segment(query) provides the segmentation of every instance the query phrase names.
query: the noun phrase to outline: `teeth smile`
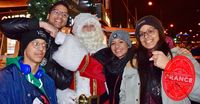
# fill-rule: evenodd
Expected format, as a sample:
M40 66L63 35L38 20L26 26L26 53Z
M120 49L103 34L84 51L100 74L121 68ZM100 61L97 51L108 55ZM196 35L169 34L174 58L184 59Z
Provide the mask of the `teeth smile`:
M152 41L153 40L150 40L146 41L146 43L151 43Z
M122 50L116 50L116 52L120 52Z

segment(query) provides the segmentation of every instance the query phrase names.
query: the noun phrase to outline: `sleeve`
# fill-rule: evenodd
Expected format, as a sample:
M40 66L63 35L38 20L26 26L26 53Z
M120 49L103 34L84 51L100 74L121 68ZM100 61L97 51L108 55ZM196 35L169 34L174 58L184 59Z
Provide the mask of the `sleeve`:
M200 104L200 65L195 58L190 55L191 56L187 56L192 62L194 66L195 72L195 81L194 86L191 93L189 94L189 98L193 101L199 102Z
M8 19L2 20L0 22L0 29L5 35L6 36L9 38L14 39L19 39L20 36L21 38L21 33L27 31L34 29L39 28L39 20L38 20L34 18L10 18L12 19Z
M46 71L49 76L55 81L56 88L58 88L62 90L68 88L70 86L72 78L73 73L71 71L67 70L66 70L55 62L55 61L52 60L52 61L48 63L49 64L45 66L47 70Z
M101 63L96 60L96 59L89 55L86 55L83 59L79 67L78 68L79 72L80 70L80 75L83 76L90 78L99 80L103 82L105 82L105 77L103 71L103 67Z
M71 71L76 71L78 68L85 55L89 54L88 53L88 52L84 46L79 42L79 40L72 35L69 35L65 36L65 38L64 43L60 46L59 46L58 50L54 52L53 57L54 60L60 65L66 69L70 70Z
M200 104L200 64L198 62L192 55L183 53L184 54L179 54L185 56L192 62L192 63L194 67L195 75L195 80L193 88L190 94L189 95L190 100L197 102L199 102Z
M120 88L120 93L119 94L120 100L120 104L125 104L125 94L126 96L125 91L125 80L122 80ZM124 76L123 77L124 79Z
M110 48L106 47L107 48L104 48L98 51L92 55L92 56L104 65L105 64L109 62L113 56L113 54Z
M192 55L188 54L178 54L174 52L174 56L181 55L179 56L184 56L188 58L188 60L190 60L194 68L195 74L195 78L194 85L191 92L190 92L188 96L190 99L191 100L196 102L200 102L200 65L197 61ZM180 62L182 61L178 61L181 63L175 63L177 64L173 67L179 66L181 66L184 65ZM167 65L168 67L171 63L171 60Z
M11 76L10 72L7 71L7 68L4 68L4 70L3 68L1 72L0 70L0 86L1 84L0 91L0 104L7 104L14 103L14 99L11 98L14 98L10 96L14 96L15 98L15 96L11 94L11 90L13 89L11 89L13 86L13 82L11 78L13 77Z
M66 34L62 32L58 32L55 38L55 43L59 45L64 43Z
M71 82L72 76L72 72L69 70L68 70L61 66L54 60L52 58L53 53L57 50L59 46L53 41L55 40L52 40L51 43L51 45L47 51L45 55L45 57L42 63L43 63L45 70L46 68L46 73L55 81L56 87L62 90L69 87Z

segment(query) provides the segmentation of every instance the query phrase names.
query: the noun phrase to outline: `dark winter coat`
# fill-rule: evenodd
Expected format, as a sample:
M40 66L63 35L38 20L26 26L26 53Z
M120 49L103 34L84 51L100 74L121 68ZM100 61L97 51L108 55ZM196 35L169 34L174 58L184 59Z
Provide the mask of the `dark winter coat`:
M10 65L9 65L0 71L0 104L32 104L34 99L37 97L41 102L42 100L41 96L44 95L42 92L27 80L25 74L24 74L20 71L19 66L18 58L14 58ZM44 73L41 78L42 84L43 82L43 87L46 94L46 96L50 104L57 104L56 91L55 84L53 80L46 74Z
M58 49L58 45L56 44L55 43L53 38L49 35L49 40L48 42L49 46L46 53L45 57L41 64L43 65L45 69L49 69L45 71L47 72L47 74L53 78L55 82L57 88L61 89L65 89L65 88L69 87L72 77L72 72L65 69L53 60L52 57L53 53ZM33 29L39 28L39 22L38 20L33 18L34 19L26 18L11 18L13 19L8 19L0 21L0 29L4 34L7 37L13 39L20 39L22 33Z
M127 53L125 57L121 59L118 59L112 52L110 48L104 48L94 54L95 59L96 59L101 63L103 64L104 68L104 72L106 79L106 83L108 88L109 94L109 100L110 104L119 104L119 96L121 83L122 79L122 74L123 76L124 69L129 60L133 57L133 53L134 53L132 49L134 48L130 48Z

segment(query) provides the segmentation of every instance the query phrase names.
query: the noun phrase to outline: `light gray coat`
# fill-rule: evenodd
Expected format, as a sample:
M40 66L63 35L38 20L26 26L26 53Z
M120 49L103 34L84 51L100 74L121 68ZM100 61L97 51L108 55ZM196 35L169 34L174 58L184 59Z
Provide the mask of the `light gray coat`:
M130 63L127 63L126 67L125 67L122 79L120 95L120 104L140 104L139 98L140 94L140 81L137 69L131 67ZM193 63L196 75L195 78L195 83L193 88L190 94L184 99L180 101L175 101L169 98L166 94L162 86L162 100L163 104L191 104L190 100L197 101L195 102L200 102L200 65L192 56L187 54L186 57L190 59L192 62ZM177 54L178 47L176 47L171 50L173 55L174 56L178 55ZM184 55L183 53L182 55ZM161 83L162 84L162 80Z

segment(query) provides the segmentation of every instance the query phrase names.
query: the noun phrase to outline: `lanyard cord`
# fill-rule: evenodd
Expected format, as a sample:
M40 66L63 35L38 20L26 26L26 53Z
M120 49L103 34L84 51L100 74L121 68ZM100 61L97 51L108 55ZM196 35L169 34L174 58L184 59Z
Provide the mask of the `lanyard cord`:
M34 85L36 86L38 85L34 84L34 80L31 80L30 75L29 73L28 75L28 81ZM37 87L40 89L43 87L43 81L42 83L41 79L41 78L37 80L39 80L40 86Z
M43 92L43 94L47 95L46 94L46 93L43 87L43 83L40 77L40 79L35 78L32 74L28 74L26 77L28 81L29 82L39 89L39 90Z

